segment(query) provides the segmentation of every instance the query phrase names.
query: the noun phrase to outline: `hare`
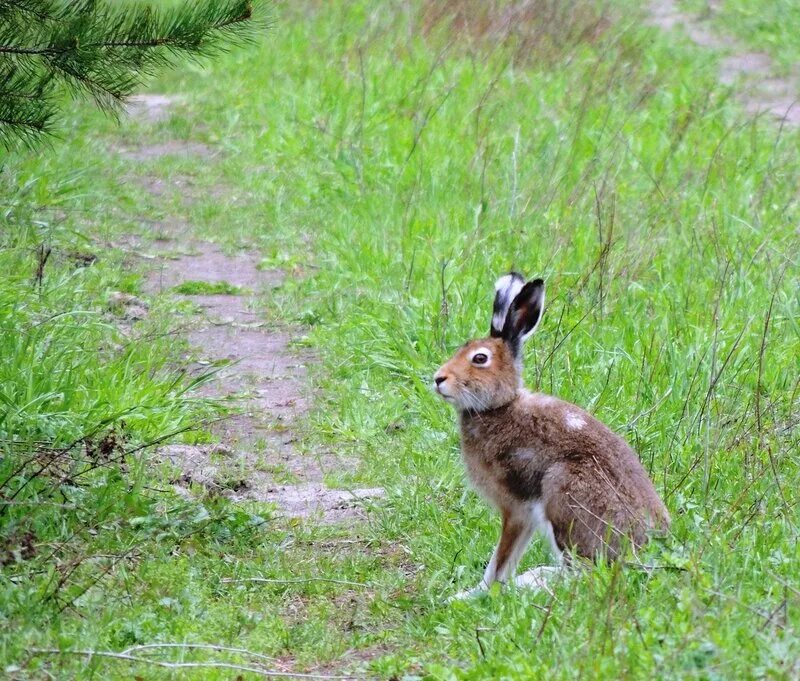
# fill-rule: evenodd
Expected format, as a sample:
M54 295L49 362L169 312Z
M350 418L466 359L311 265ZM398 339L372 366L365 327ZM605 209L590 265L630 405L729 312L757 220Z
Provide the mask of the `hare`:
M636 549L646 543L650 530L666 530L671 519L635 453L621 437L579 407L547 395L528 392L521 383L522 344L534 332L543 314L545 286L542 278L526 282L520 274L512 272L498 279L489 337L465 343L434 375L434 390L459 412L462 457L471 480L481 495L501 513L502 534L478 587L465 595L473 594L511 578L536 529L543 533L560 565L563 555L593 560L617 558L628 544ZM517 578L516 584L544 586L551 567L541 567Z

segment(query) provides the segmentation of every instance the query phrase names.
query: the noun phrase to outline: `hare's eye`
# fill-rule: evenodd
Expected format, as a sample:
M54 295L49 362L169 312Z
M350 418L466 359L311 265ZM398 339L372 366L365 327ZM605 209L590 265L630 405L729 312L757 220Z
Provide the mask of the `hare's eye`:
M488 360L488 356L483 353L476 353L472 358L472 363L477 365L481 365L485 364Z

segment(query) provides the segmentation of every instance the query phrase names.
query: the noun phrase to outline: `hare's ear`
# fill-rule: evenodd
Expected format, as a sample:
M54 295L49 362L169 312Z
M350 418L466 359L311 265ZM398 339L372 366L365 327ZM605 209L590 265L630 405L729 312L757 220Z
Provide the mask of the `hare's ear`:
M545 287L543 279L536 279L525 284L513 300L510 305L500 337L508 343L515 355L519 353L522 344L535 330L541 318L544 307Z
M512 302L523 288L525 281L523 277L518 273L513 271L499 278L495 284L495 296L490 331L490 336L500 338L502 335L507 315Z

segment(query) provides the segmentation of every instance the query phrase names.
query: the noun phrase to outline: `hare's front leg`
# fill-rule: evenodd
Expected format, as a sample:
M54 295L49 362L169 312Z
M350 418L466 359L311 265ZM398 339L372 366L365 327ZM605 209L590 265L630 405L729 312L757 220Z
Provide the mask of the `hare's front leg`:
M483 588L489 588L495 581L505 583L514 573L529 543L536 528L534 521L530 514L525 512L519 513L503 512L503 518L501 538L485 572L482 582Z
M486 590L495 582L505 583L514 572L536 528L534 520L529 513L514 514L508 511L503 511L502 530L500 540L486 568L483 578L477 587L471 590L456 594L453 598L460 599L476 595Z

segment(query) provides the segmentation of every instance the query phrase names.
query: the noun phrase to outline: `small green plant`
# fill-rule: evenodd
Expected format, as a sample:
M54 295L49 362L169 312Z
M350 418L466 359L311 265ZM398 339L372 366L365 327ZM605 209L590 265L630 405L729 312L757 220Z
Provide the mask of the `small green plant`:
M173 287L172 291L178 294L185 295L242 295L246 291L240 287L231 284L225 281L217 281L213 282L194 280L190 280Z

